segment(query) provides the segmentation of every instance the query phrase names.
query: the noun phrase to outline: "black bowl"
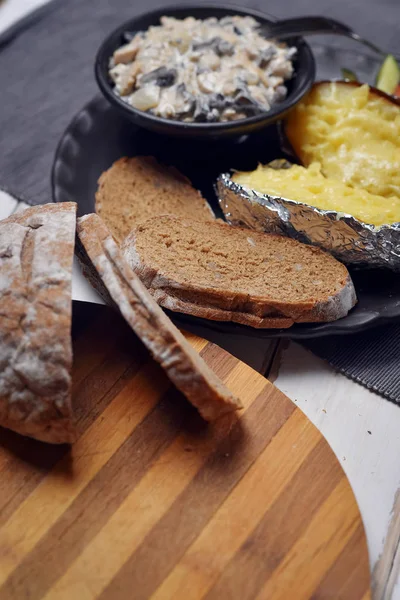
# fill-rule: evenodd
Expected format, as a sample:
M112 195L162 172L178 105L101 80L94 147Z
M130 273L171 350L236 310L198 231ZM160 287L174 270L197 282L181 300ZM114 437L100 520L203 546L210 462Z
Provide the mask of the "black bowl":
M101 91L109 102L137 125L164 134L178 136L198 138L217 138L247 134L263 128L284 117L289 110L301 99L310 88L314 81L315 75L315 61L310 48L304 40L298 37L286 41L297 48L297 54L294 63L294 75L287 84L288 92L286 99L272 107L270 111L249 118L227 123L188 123L158 117L131 107L113 92L113 84L108 74L109 61L114 51L124 43L123 33L147 30L152 25L159 24L160 18L164 15L182 19L188 16L203 19L214 16L218 18L228 15L249 15L254 17L262 24L267 24L272 21L261 13L257 11L232 6L199 4L200 5L183 5L160 8L127 21L108 36L101 46L97 54L95 65L95 76Z

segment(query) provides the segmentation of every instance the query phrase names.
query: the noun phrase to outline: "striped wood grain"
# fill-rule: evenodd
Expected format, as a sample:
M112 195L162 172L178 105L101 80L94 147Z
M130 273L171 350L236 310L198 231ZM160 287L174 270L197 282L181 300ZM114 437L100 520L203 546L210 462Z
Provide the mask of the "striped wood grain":
M356 600L369 598L369 568L365 536L358 508L346 477L329 446L300 410L267 380L219 348L199 338L188 336L190 341L233 392L240 396L245 407L239 417L229 416L209 427L169 382L119 316L106 308L77 304L74 316L74 399L80 436L73 448L47 446L2 430L0 452L0 599L90 600L167 599L288 599L327 598Z

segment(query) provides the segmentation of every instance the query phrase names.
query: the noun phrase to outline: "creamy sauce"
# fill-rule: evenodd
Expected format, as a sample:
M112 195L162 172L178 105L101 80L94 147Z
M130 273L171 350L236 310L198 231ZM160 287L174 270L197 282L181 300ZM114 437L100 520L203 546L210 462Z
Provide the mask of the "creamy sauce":
M199 21L190 16L183 20L167 17L161 17L161 25L150 27L147 31L135 34L128 43L116 50L110 62L109 74L115 85L115 93L132 106L160 117L191 122L212 122L237 120L268 111L275 104L283 100L288 92L284 82L291 78L293 73L292 59L297 49L262 38L258 31L259 24L251 17L232 16L221 19L211 18Z

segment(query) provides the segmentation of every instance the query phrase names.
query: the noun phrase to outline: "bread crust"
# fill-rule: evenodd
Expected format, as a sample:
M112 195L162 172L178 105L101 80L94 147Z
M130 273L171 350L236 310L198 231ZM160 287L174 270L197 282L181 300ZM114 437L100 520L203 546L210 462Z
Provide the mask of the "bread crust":
M256 328L290 328L293 324L293 320L288 318L280 317L274 318L270 317L262 318L250 313L221 309L209 306L202 306L198 304L182 300L170 294L165 290L158 289L151 291L153 297L159 305L169 310L186 314L205 319L224 322L228 321L250 326Z
M172 291L165 289L150 290L150 292L159 305L169 310L211 320L226 322L227 321L233 322L259 329L274 329L278 328L287 329L296 323L309 322L325 322L337 320L337 316L347 305L348 301L345 297L349 294L352 294L352 282L348 281L337 297L330 298L327 302L316 304L312 311L299 316L297 320L283 315L274 317L261 317L256 314L248 312L233 311L212 306L205 306L182 299L174 295Z
M223 384L177 329L151 296L138 277L128 265L116 243L98 215L92 214L78 219L77 229L81 246L78 251L78 258L86 267L86 274L100 290L97 279L99 277L107 291L105 299L111 299L118 307L125 319L166 372L169 378L197 409L205 420L215 420L224 414L241 408L241 403ZM88 265L88 260L92 263L97 273Z
M72 362L71 325L71 285L76 216L76 203L63 203L43 205L28 209L0 222L0 425L36 439L52 443L71 443L75 437L71 403L71 372Z

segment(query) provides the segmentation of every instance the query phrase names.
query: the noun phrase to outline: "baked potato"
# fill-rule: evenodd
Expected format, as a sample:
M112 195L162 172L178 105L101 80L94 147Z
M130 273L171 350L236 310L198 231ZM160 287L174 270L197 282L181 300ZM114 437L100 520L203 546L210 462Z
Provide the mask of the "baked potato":
M388 199L370 193L364 189L355 189L336 179L324 177L321 172L319 163L313 163L307 168L297 165L293 165L289 168L274 168L274 162L269 165L259 165L255 171L249 172L235 172L232 176L232 181L248 189L270 196L292 200L325 210L330 210L351 215L364 223L377 226L400 222L400 198L395 197Z
M308 166L315 162L320 163L322 173L327 177L339 180L349 186L366 190L370 193L387 198L400 197L400 101L374 88L355 82L317 82L307 96L290 112L284 124L284 132L295 154L304 166Z

